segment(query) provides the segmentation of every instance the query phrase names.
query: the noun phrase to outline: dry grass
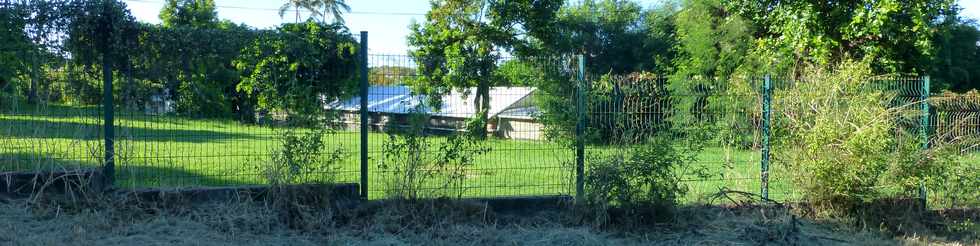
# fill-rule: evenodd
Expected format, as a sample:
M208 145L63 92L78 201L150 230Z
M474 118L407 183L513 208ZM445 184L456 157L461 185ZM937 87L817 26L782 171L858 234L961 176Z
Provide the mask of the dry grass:
M320 217L309 221L317 224L300 230L281 222L281 213L262 202L217 203L181 206L162 206L118 200L111 202L97 200L60 202L56 198L28 200L5 200L0 200L0 245L651 245L757 245L761 244L824 245L883 245L906 244L915 245L936 244L959 245L976 243L950 242L930 236L911 236L895 239L872 232L855 232L842 227L800 219L786 209L753 207L731 208L709 207L686 207L678 211L678 222L628 230L599 229L586 225L571 223L573 215L563 212L543 212L532 215L496 214L477 204L447 203L374 203L338 212L326 212L307 215Z

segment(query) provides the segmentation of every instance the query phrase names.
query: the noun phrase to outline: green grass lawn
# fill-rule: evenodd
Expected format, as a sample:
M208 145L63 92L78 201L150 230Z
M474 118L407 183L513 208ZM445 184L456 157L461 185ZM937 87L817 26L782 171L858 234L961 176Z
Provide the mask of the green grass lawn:
M259 168L268 163L279 144L277 138L283 130L264 126L245 125L232 120L193 119L166 116L152 116L131 112L118 112L116 116L117 185L125 188L219 186L262 184L268 183ZM0 113L0 171L14 171L96 167L100 165L103 154L101 117L97 108L62 106L48 106L42 109L34 109ZM574 190L574 150L552 142L492 139L487 143L491 149L490 153L476 157L474 165L465 172L464 195L474 197L572 194ZM686 200L696 200L725 188L757 193L760 189L760 151L713 147L706 149L689 168L704 167L710 177L684 176L691 191ZM351 131L338 131L324 138L329 150L341 149L344 154L334 171L304 175L309 181L331 179L337 182L357 182L359 178L359 133ZM381 173L378 166L382 158L381 146L388 138L386 134L373 132L369 134L369 190L373 198L382 197L386 190L385 180L391 173ZM787 173L774 164L770 177L770 195L777 200L794 197ZM589 146L586 159L612 152L610 148Z
M244 125L232 120L191 119L168 116L152 116L131 112L117 112L116 120L117 185L128 188L157 187L227 186L267 183L260 167L270 161L271 154L279 145L277 138L283 129L252 125ZM42 109L21 110L0 115L0 171L97 167L101 163L103 147L101 117L95 108L60 106L48 106ZM490 139L491 152L477 157L473 166L466 171L466 180L463 186L466 196L518 196L552 194L571 194L574 190L574 151L558 144L544 141L527 141ZM706 166L715 175L707 179L686 177L694 197L716 191L721 187L749 191L759 191L759 155L757 151L739 151L721 148L709 148L700 156L698 165ZM331 172L309 174L304 177L312 181L331 179L338 182L357 182L359 178L359 133L351 131L338 131L324 138L329 150L341 149L345 155ZM369 189L373 197L382 197L387 187L385 180L391 174L380 172L378 165L382 158L381 144L388 139L387 134L372 132L369 136ZM602 147L589 147L588 156L602 155L612 150Z

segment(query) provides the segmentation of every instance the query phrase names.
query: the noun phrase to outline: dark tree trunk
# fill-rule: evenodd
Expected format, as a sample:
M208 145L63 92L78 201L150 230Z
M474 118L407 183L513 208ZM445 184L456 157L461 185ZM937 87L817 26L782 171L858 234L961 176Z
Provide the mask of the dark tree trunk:
M36 52L32 52L32 71L30 87L28 93L28 103L38 103L38 92L37 92L39 76L40 64L39 58Z
M474 104L477 115L477 125L472 129L474 136L482 139L487 137L488 112L490 107L490 96L489 94L490 86L488 81L481 81L477 88L476 94L474 100Z

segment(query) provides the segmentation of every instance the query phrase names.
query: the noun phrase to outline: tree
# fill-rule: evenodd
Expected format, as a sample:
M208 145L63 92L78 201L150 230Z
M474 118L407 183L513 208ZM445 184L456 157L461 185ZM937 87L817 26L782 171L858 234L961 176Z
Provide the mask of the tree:
M369 69L369 82L373 85L395 85L402 84L416 75L416 71L414 67L394 66L386 66L373 67Z
M946 21L941 25L940 34L936 36L933 42L936 48L933 67L931 74L936 82L937 87L959 92L964 92L974 89L980 89L980 30L976 20L968 19L954 15L948 15Z
M170 0L160 13L160 17L164 20L163 26L148 26L146 40L143 44L147 46L142 58L143 67L154 72L152 79L166 82L163 87L176 102L176 109L179 114L212 117L222 117L237 113L246 122L254 118L252 99L234 89L240 82L241 76L233 63L245 47L252 44L256 32L249 27L235 24L228 21L219 21L214 0Z
M500 80L494 79L497 62L503 51L512 50L521 53L528 53L534 38L548 35L544 30L551 26L549 18L553 16L561 1L539 1L523 0L492 2L488 5L479 0L444 0L432 2L432 7L423 23L414 23L410 26L411 32L408 38L412 56L417 64L419 76L408 84L417 92L429 96L431 106L439 106L442 96L453 90L458 90L470 97L470 88L476 88L472 93L476 118L471 120L468 127L469 132L478 137L485 137L490 99L490 87L498 84Z
M639 70L647 67L653 55L642 45L647 37L640 21L643 14L638 3L630 1L604 0L587 0L580 4L564 7L559 11L556 30L562 38L556 39L551 47L552 53L573 55L584 54L588 60L586 64L589 71L600 73L614 73L621 74Z
M430 103L436 108L440 108L442 95L448 94L450 90L457 89L469 97L469 88L476 87L473 106L477 116L472 127L467 130L478 136L486 136L486 128L490 99L489 90L494 82L491 78L500 52L495 45L498 39L492 38L500 33L483 21L483 8L482 1L464 0L449 0L432 3L433 7L426 16L426 21L422 24L412 23L409 45L415 48L410 53L418 65L420 76L409 84L420 94L429 95Z
M761 51L756 56L766 58L765 65L798 75L806 65L829 66L851 57L869 61L876 73L922 73L928 70L934 52L931 41L936 32L936 21L949 12L955 0L884 0L880 1L806 0L791 1L769 0L738 0L725 2L729 10L757 24L759 28L755 33Z
M72 1L67 8L68 22L68 36L66 42L67 50L71 52L71 58L75 63L89 67L99 66L102 70L102 75L104 80L108 79L129 61L128 51L135 47L133 42L136 38L139 30L136 22L124 3L116 0L102 0L82 1ZM103 83L113 83L110 80Z
M680 77L701 76L709 78L720 78L724 80L734 74L741 67L745 69L746 64L751 64L748 57L753 45L753 27L751 22L731 13L730 9L717 0L688 0L681 11L677 14L675 21L677 36L675 47L679 54L674 63L676 69L675 74Z
M20 57L19 51L30 48L29 42L24 32L24 19L21 5L7 4L0 6L0 94L7 90L11 84L12 78L26 70L26 65Z
M530 61L523 61L516 59L503 61L495 71L495 79L498 79L498 84L505 86L535 86L542 83L541 77L544 76L541 69L537 68L535 63Z
M357 86L356 75L356 61L355 52L356 42L344 26L337 24L324 24L310 21L305 23L285 24L273 31L262 31L254 41L243 50L241 55L234 63L243 78L237 87L238 91L256 96L258 105L261 109L288 113L290 117L316 119L323 108L324 100L329 101L339 99L354 92Z
M287 11L291 8L295 11L296 22L300 22L300 9L304 9L311 12L311 18L316 19L318 16L322 21L326 21L327 15L329 14L335 23L344 23L343 12L350 12L350 7L347 5L345 0L287 0L285 4L280 7L279 12L280 17L283 17Z
M216 28L218 25L218 17L214 0L167 0L164 7L160 12L159 17L162 21L164 27L182 27L205 28Z
M643 68L658 74L668 74L674 70L672 64L678 53L674 46L677 42L677 28L675 22L679 8L672 2L667 2L656 8L646 11L642 21L643 29L646 39L643 43L643 48L648 54L650 62L644 64Z
M73 1L70 6L70 25L68 25L68 37L66 44L74 59L85 65L92 65L110 60L116 60L125 59L126 54L125 49L127 40L135 38L131 35L137 28L135 19L131 14L124 3L116 0L93 0L91 1Z
M66 24L64 14L68 7L67 2L63 1L39 0L26 0L20 4L24 7L25 15L25 19L24 26L28 39L32 43L32 47L27 49L29 53L25 55L31 63L31 81L28 92L28 102L33 103L38 103L38 89L41 78L42 66L44 63L45 54L59 48L64 33L60 32Z

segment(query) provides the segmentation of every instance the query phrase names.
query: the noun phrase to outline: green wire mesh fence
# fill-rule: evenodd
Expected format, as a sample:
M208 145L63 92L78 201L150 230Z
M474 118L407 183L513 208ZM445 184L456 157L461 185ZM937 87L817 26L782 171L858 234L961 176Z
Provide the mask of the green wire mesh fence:
M793 99L786 91L807 82L764 76L743 78L669 77L645 73L617 74L593 74L579 57L502 58L494 60L495 73L469 77L474 83L437 87L418 70L419 62L409 55L366 54L367 42L360 36L347 34L334 40L340 49L328 55L342 66L321 67L318 73L277 82L333 88L303 107L316 115L261 108L256 89L238 86L243 74L212 73L204 77L187 76L186 70L238 71L228 65L253 66L283 73L303 73L288 67L261 67L254 64L209 64L209 58L223 51L218 41L211 53L194 54L175 52L173 68L135 67L115 74L112 109L99 105L102 98L85 98L67 93L45 93L51 103L27 104L15 95L6 93L0 104L0 172L17 172L63 170L97 170L107 167L106 112L112 112L112 158L114 187L125 189L148 188L175 188L314 183L359 183L368 199L402 196L509 197L517 196L576 195L590 164L603 158L628 151L652 136L671 138L678 145L695 141L702 146L693 160L678 171L689 191L683 202L722 202L712 195L725 190L743 191L778 201L794 201L802 197L791 181L793 175L776 153L783 151L770 141L788 123L786 114L809 109L785 107ZM920 133L926 147L955 142L964 162L978 163L977 145L960 140L977 138L980 106L976 95L959 96L929 93L927 78L879 78L869 83L869 90L894 94L890 107L903 107L917 113L898 124ZM104 78L74 63L57 70L69 81L89 81L85 83L53 83L45 91L102 91ZM925 196L931 207L977 207L976 193L951 189L927 189L911 196ZM953 187L976 187L977 180L967 178L958 180L939 180ZM959 173L977 173L977 165L965 165ZM293 75L253 78L259 82ZM279 37L283 43L298 42L290 37ZM313 146L316 152L295 151Z

